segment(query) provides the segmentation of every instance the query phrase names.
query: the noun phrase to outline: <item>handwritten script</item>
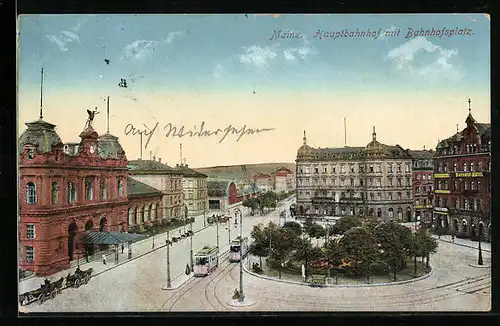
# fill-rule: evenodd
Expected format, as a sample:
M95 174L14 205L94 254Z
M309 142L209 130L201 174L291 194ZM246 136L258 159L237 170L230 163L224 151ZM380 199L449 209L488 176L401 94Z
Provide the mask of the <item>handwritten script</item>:
M231 124L223 129L219 128L212 130L206 129L205 123L203 120L199 127L199 129L196 124L192 129L186 128L183 124L179 127L175 126L171 123L166 124L163 128L165 132L165 137L177 137L181 138L186 137L199 137L197 138L206 137L214 137L212 136L220 137L218 143L222 143L229 135L237 135L236 141L239 141L244 135L252 135L275 130L275 128L248 128L246 124L239 129ZM145 149L147 148L152 137L158 129L159 122L157 122L152 128L143 123L144 128L140 127L139 128L130 123L125 126L125 135L134 135L145 136Z

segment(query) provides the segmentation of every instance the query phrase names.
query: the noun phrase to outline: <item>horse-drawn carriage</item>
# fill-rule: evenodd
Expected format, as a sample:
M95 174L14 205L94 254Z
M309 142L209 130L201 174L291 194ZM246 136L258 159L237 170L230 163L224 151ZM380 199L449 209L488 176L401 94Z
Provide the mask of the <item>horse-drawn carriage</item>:
M93 270L92 268L86 269L88 270L83 271L78 268L77 268L75 272L76 273L72 275L68 274L66 278L66 287L73 287L78 288L80 285L87 284L91 277Z
M207 218L207 222L208 224L219 223L225 223L229 220L229 216L220 216L212 215Z
M61 277L57 282L51 282L46 278L43 284L39 287L41 288L19 295L19 302L22 306L30 304L36 301L40 304L44 302L45 300L54 298L58 294L60 293L62 288L63 284L64 277Z

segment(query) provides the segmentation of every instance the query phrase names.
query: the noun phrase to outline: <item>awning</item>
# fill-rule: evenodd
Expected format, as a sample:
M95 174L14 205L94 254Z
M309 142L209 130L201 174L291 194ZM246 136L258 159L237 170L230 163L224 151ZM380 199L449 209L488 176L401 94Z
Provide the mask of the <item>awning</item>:
M88 231L84 236L84 242L88 244L116 245L121 243L134 242L142 239L146 237L145 235L123 232L102 232Z

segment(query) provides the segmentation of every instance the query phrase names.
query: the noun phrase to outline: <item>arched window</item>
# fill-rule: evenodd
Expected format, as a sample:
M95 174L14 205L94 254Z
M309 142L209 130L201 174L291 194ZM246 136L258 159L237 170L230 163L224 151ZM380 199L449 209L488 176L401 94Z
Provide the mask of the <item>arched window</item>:
M371 208L369 210L369 216L373 216L374 214L374 210L375 209Z
M134 209L130 208L128 210L128 222L129 226L133 225L134 223L134 219L133 210Z
M134 214L135 216L136 224L138 224L139 226L140 222L140 217L138 208L136 206Z
M398 217L398 219L402 219L403 215L403 212L401 207L399 207L397 211Z
M350 207L350 215L354 215L354 211L355 213L354 207Z
M145 210L144 206L143 206L140 211L140 220L142 224L144 221L145 214Z
M388 211L389 218L393 218L394 217L393 212L393 208L389 208Z
M482 161L478 162L478 171L482 171L483 170Z
M145 209L145 221L149 221L150 219L151 206L146 206Z
M54 205L58 204L59 190L59 188L57 182L53 182L52 184L51 199L52 204Z
M27 156L30 160L34 158L35 154L35 150L33 149L28 149L28 156Z
M154 220L153 204L150 204L149 209L148 216L149 220Z
M464 220L462 220L462 232L465 233L467 232L467 222L464 218Z
M76 194L77 196L76 190L76 186L74 182L70 181L69 183L68 181L68 203L72 203L76 201Z
M457 162L453 163L453 171L455 171L456 173L457 169L457 163L455 163Z
M123 183L121 179L118 179L118 195L120 198L123 197Z
M33 182L29 182L26 186L26 196L27 204L35 204L36 202L36 187L34 183Z
M106 180L101 180L101 196L102 200L107 200L107 193Z
M474 199L473 204L474 208L473 206L474 211L478 211L478 203L477 199Z
M85 181L85 194L86 198L85 199L89 201L93 200L93 184L92 179L88 178L86 178Z
M463 164L463 171L466 172L467 170L467 164L465 161Z
M156 212L156 204L151 204L151 218L152 220L156 220L157 219Z
M470 171L473 172L474 172L474 162L470 162Z
M465 199L464 202L464 208L465 210L469 210L469 203L468 199Z
M381 208L378 208L377 211L377 217L381 217L382 216L382 212Z

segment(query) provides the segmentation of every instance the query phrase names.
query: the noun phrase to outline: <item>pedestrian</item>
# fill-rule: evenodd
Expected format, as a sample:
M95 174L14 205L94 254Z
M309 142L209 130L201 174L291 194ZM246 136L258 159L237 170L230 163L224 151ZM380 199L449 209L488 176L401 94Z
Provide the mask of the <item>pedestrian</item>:
M106 256L104 253L102 256L103 264L106 265Z
M125 245L121 244L121 249L122 255L124 252L124 246Z
M453 234L451 237L453 244L455 241L455 237Z

